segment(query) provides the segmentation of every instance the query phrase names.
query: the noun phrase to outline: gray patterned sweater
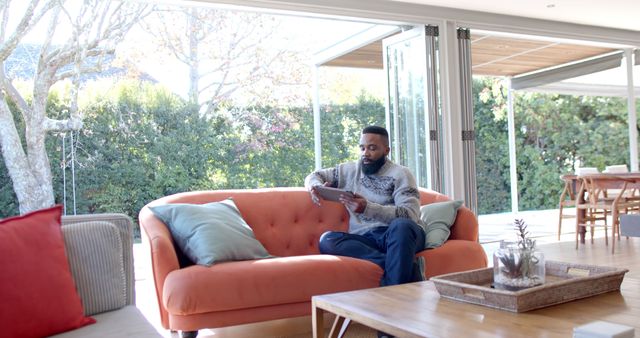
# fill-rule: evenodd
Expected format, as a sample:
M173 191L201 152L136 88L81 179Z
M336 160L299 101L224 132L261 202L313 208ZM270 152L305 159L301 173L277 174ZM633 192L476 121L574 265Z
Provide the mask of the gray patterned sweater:
M350 218L349 233L361 234L374 227L383 226L388 226L391 221L397 218L408 218L420 225L420 207L419 194L414 177L408 168L394 163L387 159L385 163L376 174L368 176L362 173L360 161L341 164L334 168L320 169L308 175L305 180L305 187L309 189L315 185L321 185L329 181L329 186L343 189L357 193L367 199L367 205L363 213L358 214L349 210Z

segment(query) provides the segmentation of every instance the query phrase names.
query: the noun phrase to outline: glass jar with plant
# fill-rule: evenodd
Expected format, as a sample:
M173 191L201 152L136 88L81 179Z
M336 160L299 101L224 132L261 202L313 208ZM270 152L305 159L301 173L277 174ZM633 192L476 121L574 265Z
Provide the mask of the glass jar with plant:
M515 219L515 227L517 238L517 242L506 245L495 251L493 259L494 267L494 280L493 287L497 289L502 289L511 291L515 291L543 284L545 280L545 265L544 256L542 252L536 249L536 241L530 238L530 234L527 230L527 226L523 219Z

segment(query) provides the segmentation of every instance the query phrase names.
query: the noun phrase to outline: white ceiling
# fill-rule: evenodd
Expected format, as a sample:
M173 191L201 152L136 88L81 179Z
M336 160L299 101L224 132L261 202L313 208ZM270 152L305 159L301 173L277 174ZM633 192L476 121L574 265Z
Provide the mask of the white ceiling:
M482 1L474 0L391 0L398 2L404 2L476 11L533 18L550 20L589 25L623 29L640 31L640 0L486 0Z

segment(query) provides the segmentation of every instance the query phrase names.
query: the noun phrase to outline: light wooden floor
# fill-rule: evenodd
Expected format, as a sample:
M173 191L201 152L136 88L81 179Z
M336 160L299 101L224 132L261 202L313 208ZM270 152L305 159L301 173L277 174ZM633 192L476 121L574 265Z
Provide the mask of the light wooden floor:
M592 245L588 240L576 250L574 236L571 241L567 241L543 244L539 248L544 252L546 260L554 260L595 265L611 266L626 268L630 271L624 276L640 280L640 238L636 237L623 238L616 242L616 250L615 254L611 254L611 242L607 247L603 236L597 237Z
M553 260L598 265L622 267L630 269L625 278L640 278L640 238L622 238L616 245L616 253L612 255L610 246L605 246L603 230L597 230L594 244L588 240L576 250L575 245L574 219L567 219L563 224L563 234L560 241L557 240L557 209L534 212L525 212L518 215L503 214L479 216L480 224L481 242L489 259L489 265L492 266L492 253L499 245L500 239L511 240L514 232L512 223L514 218L523 218L529 225L529 230L536 239L539 247L544 252L546 260ZM311 337L311 317L296 318L210 330L200 330L199 338L239 338L276 337L299 338ZM141 244L135 244L134 249L136 272L136 297L137 305L150 322L156 327L159 333L166 337L178 337L161 327L150 272L150 266L147 253ZM373 331L364 327L357 326L348 332L347 338L377 337ZM328 318L324 323L332 323Z

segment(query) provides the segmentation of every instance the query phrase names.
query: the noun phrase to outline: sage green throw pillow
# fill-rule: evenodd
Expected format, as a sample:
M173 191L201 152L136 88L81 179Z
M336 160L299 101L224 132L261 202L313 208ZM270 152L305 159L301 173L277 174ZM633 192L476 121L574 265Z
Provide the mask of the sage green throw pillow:
M455 201L437 202L421 206L420 210L421 214L422 226L424 227L426 236L425 245L425 249L440 247L449 238L450 232L450 227L455 221L459 207L463 204L462 200Z
M233 200L229 199L223 201L205 204L170 204L150 207L151 211L167 225L176 243L186 256L197 264L208 266L220 262L258 259L271 257L265 248L256 238L252 230L243 219Z

